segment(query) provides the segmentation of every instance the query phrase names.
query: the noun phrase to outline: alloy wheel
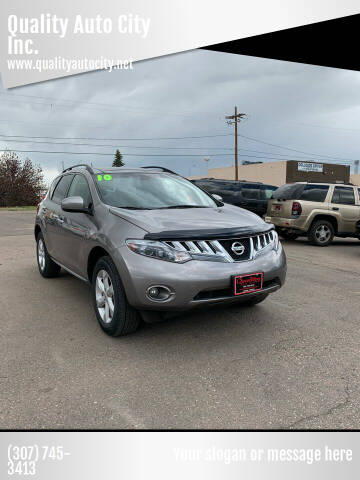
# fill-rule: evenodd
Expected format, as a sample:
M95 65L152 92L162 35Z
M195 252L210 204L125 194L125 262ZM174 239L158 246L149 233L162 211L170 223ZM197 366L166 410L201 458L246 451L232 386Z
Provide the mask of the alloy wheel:
M103 322L106 324L110 323L113 319L115 302L114 299L114 291L111 279L109 275L106 270L103 269L98 272L96 279L95 291L96 299L96 305L100 316Z
M44 243L42 239L39 239L38 244L38 260L40 269L42 272L45 268L46 261L45 254L45 248Z
M325 243L326 242L330 239L331 235L331 233L330 228L326 225L320 225L316 228L315 232L315 236L317 240L321 243Z

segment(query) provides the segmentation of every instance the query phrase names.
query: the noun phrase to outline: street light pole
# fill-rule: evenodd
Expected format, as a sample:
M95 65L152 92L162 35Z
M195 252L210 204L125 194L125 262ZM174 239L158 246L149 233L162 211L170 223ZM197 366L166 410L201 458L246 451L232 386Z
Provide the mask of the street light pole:
M205 157L204 160L206 162L207 166L207 176L209 176L209 164L208 162L210 161L210 157Z

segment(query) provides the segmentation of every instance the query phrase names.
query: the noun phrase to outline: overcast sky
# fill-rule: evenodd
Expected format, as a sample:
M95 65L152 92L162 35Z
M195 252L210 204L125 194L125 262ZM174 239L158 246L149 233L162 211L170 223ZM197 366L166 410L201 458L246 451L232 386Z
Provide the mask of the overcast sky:
M209 167L228 166L233 164L233 128L226 124L224 116L233 113L234 106L248 115L246 121L240 124L239 133L266 142L307 152L302 154L239 137L239 160L303 159L353 164L351 160L360 158L360 73L356 72L201 50L188 52L136 63L132 71L95 72L10 90L0 89L0 149L78 152L77 156L66 153L18 153L21 158L28 157L43 167L47 182L58 174L62 162L67 166L77 163L91 163L100 167L111 166L116 147L120 149L128 166L163 165L187 176L205 174L207 166L204 157L210 157ZM138 138L177 137L183 136L215 136L207 138L142 141ZM23 137L85 137L89 139L67 140ZM22 143L16 143L5 135L21 136ZM81 152L96 152L109 155L81 155ZM66 144L42 143L27 143L31 142L58 142ZM79 146L68 142L92 144ZM325 156L338 157L344 160L329 159ZM125 140L98 140L94 139L129 139Z

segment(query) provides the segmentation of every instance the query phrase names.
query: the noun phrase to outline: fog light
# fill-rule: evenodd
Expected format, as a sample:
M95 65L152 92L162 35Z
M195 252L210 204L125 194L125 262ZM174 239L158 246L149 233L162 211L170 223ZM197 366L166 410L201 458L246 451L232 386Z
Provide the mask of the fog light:
M167 300L174 295L174 292L169 289L171 288L161 285L156 285L149 287L146 292L147 297L151 300L161 302L161 301L165 301Z
M156 287L151 287L148 292L149 296L153 298L157 298L159 294L159 289Z

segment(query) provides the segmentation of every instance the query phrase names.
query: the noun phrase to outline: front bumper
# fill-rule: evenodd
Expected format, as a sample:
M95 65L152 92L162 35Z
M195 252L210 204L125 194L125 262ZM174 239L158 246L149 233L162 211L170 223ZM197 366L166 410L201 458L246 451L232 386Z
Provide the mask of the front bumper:
M117 265L129 303L134 307L141 310L176 311L187 310L205 305L224 303L243 302L254 296L272 292L280 288L284 283L286 275L286 258L281 243L277 252L270 246L252 260L241 262L228 263L193 260L183 264L177 264L146 257L133 252L126 246L120 247L117 251L114 259ZM262 291L234 297L232 293L231 276L250 273L264 272L264 287ZM169 300L162 302L156 302L149 299L146 294L147 289L153 285L164 285L171 289L174 293Z

